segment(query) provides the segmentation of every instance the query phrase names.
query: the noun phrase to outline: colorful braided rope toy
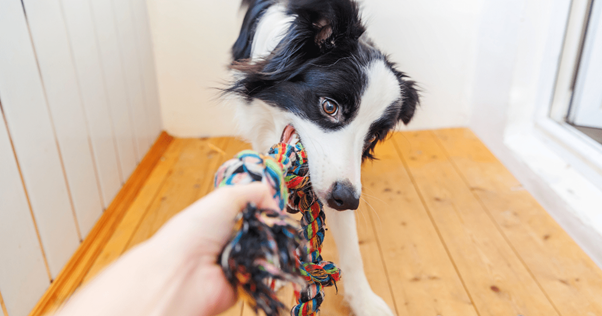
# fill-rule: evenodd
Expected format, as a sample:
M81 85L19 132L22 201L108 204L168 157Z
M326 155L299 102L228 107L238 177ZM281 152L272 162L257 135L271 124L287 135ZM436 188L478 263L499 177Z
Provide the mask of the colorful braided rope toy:
M260 308L267 316L278 315L284 305L277 299L274 288L276 279L293 283L298 303L291 311L292 316L315 316L324 298L324 287L335 285L340 279L340 270L331 262L323 260L320 254L325 232L325 217L322 204L313 191L309 177L306 152L295 134L291 138L273 146L267 155L262 155L250 150L240 152L236 157L223 164L216 173L215 187L244 184L259 181L266 183L273 189L273 196L280 207L279 211L259 209L250 204L239 216L231 240L224 248L219 262L230 283L237 288L238 293L257 312ZM301 227L284 212L285 207L289 213L302 212ZM299 246L306 243L305 247Z

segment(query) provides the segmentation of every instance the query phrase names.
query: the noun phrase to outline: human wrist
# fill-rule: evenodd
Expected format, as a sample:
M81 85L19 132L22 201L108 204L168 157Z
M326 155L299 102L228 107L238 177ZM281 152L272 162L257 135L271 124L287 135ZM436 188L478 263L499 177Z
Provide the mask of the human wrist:
M197 255L187 248L180 248L176 251L170 250L158 255L155 249L166 249L172 246L171 241L167 241L161 238L157 238L142 246L141 251L151 253L151 258L155 261L151 270L158 271L157 279L162 281L166 289L159 303L157 315L204 316L216 315L228 308L235 302L236 295L226 279L220 267L216 262L215 258L205 254ZM226 284L227 290L221 285Z

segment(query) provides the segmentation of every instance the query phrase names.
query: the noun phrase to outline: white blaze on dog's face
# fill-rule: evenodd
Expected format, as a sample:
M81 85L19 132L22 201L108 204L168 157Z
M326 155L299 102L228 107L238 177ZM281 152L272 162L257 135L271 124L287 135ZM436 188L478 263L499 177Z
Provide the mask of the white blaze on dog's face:
M300 136L309 158L310 172L313 187L323 201L335 208L332 204L337 203L336 199L346 209L356 209L361 193L361 166L368 141L373 137L371 127L380 120L386 120L391 111L390 107L402 98L399 84L395 76L386 65L383 60L378 60L369 64L365 70L367 77L367 85L359 101L359 109L356 115L342 128L334 130L325 129L311 120L296 115L292 121ZM342 190L348 189L353 197L346 197L347 201L342 197L332 196L335 186L348 186ZM321 104L316 104L316 111L320 111Z
M256 150L264 151L279 141L285 127L290 124L296 129L307 151L313 188L324 203L337 210L354 209L358 207L361 190L361 162L367 158L372 158L372 151L377 142L382 140L401 121L407 124L412 117L418 101L418 95L413 82L395 68L379 50L363 35L364 28L359 20L356 3L350 0L300 0L283 3L271 0L254 0L251 9L247 12L239 38L233 48L234 61L232 66L237 81L225 91L243 98L236 112L242 135L252 142Z

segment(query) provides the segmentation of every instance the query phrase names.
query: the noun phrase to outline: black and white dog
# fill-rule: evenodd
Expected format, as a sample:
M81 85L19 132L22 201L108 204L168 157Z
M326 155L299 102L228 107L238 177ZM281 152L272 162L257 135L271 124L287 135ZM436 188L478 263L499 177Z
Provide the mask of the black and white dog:
M355 315L362 316L394 315L386 303L372 291L365 276L358 243L354 210L358 208L361 191L361 165L364 160L373 158L374 146L386 137L400 121L407 124L413 116L419 97L414 82L407 79L367 37L355 2L351 0L242 0L248 7L238 39L233 47L233 84L225 91L236 98L236 114L241 134L253 144L255 151L266 152L274 144L279 142L287 125L294 127L307 151L313 188L324 203L329 226L338 248L340 260L338 264L344 275L346 299Z

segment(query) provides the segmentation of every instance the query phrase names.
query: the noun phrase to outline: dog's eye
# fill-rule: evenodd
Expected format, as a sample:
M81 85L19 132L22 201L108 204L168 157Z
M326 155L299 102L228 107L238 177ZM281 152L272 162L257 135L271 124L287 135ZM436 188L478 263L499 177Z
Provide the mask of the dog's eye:
M322 108L325 113L329 115L333 116L337 114L339 108L337 104L333 101L327 99L323 99L322 102Z
M373 134L371 138L368 141L369 145L370 144L377 140L379 135L380 134L376 133L374 134Z

